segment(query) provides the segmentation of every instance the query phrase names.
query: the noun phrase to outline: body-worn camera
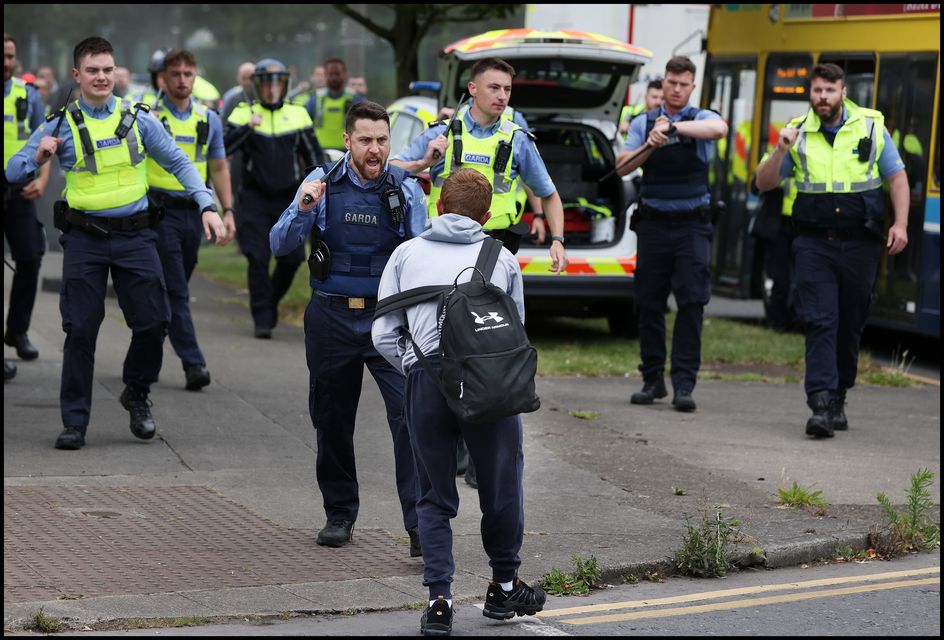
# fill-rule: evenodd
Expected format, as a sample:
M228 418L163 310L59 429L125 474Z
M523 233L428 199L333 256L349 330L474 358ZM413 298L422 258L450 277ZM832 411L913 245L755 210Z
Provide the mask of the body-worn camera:
M314 244L312 252L308 259L308 265L312 278L318 282L324 282L328 277L330 273L331 254L330 249L323 240L320 239Z
M501 140L497 146L493 166L495 173L500 174L504 172L511 155L512 149L512 144L505 140Z

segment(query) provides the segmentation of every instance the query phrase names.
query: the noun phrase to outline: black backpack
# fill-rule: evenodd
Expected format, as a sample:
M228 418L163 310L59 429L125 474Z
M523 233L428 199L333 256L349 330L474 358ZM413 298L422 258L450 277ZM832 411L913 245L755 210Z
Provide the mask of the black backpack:
M378 301L374 317L440 297L437 316L440 338L441 378L432 368L427 358L414 343L413 350L420 363L436 381L450 409L462 420L472 423L489 423L508 416L536 411L540 406L534 383L537 365L537 352L530 343L513 299L504 291L489 282L503 243L488 237L484 242L474 268L480 278L474 274L469 282L458 284L458 275L452 285L417 287ZM402 326L399 333L413 341L409 332Z

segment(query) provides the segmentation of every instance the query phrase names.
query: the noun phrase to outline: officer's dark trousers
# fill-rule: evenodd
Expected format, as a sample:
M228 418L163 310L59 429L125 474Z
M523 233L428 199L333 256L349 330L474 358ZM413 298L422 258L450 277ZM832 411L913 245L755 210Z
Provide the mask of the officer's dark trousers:
M165 216L158 228L158 248L171 309L171 318L168 330L168 336L176 354L181 358L183 369L206 364L204 357L198 345L190 309L189 280L196 265L202 234L202 222L201 215L195 206L188 209L177 208L165 205Z
M305 336L306 356L310 374L309 408L317 443L316 473L328 521L346 520L356 521L359 509L358 483L356 473L353 437L365 363L377 383L384 401L389 428L393 438L396 484L406 530L417 526L416 503L418 492L415 464L404 417L404 377L374 349L371 334L374 309L348 309L344 298L328 298L314 293L305 313ZM377 424L368 424L367 428L375 428Z
M835 391L852 388L856 378L860 340L867 318L882 248L881 242L869 239L847 240L834 240L800 235L793 242L798 315L805 326L806 340L806 360L805 389L808 394L826 390Z
M453 540L450 522L458 513L459 499L456 484L456 446L460 438L464 439L477 474L482 540L496 582L512 581L520 565L519 553L524 532L522 423L519 416L508 417L491 424L470 424L459 420L447 405L436 383L418 362L408 371L406 389L406 413L419 476L420 496L417 506L420 538L424 562L424 585L428 586L431 600L440 595L451 598L450 587L454 574ZM435 369L439 368L438 356L430 358Z
M773 282L770 296L768 312L768 320L772 328L779 330L789 329L794 323L794 314L791 289L793 277L792 242L792 234L785 220L775 238L771 240L764 240L764 270Z
M248 262L248 282L251 311L256 327L273 328L278 322L277 305L288 290L299 266L305 259L304 245L288 254L276 257L276 266L270 277L269 264L271 256L269 233L281 214L294 198L294 191L277 194L270 194L245 188L240 194L240 209L236 218L238 243Z
M11 197L4 214L4 234L10 247L11 257L15 264L16 270L12 279L8 312L6 322L6 331L11 334L22 334L28 331L36 296L41 261L46 249L46 236L42 225L37 218L35 203L21 197L18 190Z
M637 227L637 264L635 274L635 295L639 310L640 345L642 361L641 371L646 381L662 376L666 358L665 331L665 308L670 291L674 294L678 308L673 334L671 364L671 377L674 390L693 390L700 365L700 356L703 309L710 299L710 260L712 225L706 222L673 223L659 219L650 218L640 222Z
M95 350L100 326L104 317L104 303L109 270L124 317L133 334L124 364L122 379L126 385L147 392L157 379L162 363L163 343L170 312L157 245L157 232L149 228L136 232L111 232L111 237L105 238L80 230L73 229L61 235L59 240L64 252L60 307L66 339L64 345L62 379L60 397L63 426L84 429L89 424L93 382Z

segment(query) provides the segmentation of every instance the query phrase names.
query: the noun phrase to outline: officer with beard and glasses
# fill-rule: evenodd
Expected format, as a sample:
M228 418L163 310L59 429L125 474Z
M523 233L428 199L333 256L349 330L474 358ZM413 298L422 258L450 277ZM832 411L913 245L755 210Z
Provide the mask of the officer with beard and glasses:
M375 379L383 397L394 446L397 487L412 557L421 556L416 508L418 480L404 414L404 376L379 354L372 343L371 330L381 274L393 250L404 241L420 235L427 223L426 200L415 175L387 163L390 150L389 116L381 105L367 101L353 104L346 115L344 141L347 153L336 165L325 165L310 173L270 233L271 250L278 257L299 250L314 228L315 241L309 263L313 293L305 315L305 348L310 377L309 408L317 440L316 472L328 521L317 537L318 545L340 547L350 542L359 506L353 439L356 414L365 364Z

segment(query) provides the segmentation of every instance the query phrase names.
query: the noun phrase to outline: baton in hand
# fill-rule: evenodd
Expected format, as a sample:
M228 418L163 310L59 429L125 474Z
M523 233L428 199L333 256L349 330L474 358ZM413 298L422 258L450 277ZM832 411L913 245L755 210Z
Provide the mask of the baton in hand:
M338 160L332 168L321 178L321 182L326 183L330 177L341 165L348 156L349 152L346 152L342 158ZM307 205L312 203L313 199L310 194L305 194L302 199L302 204Z
M70 88L70 89L60 115L57 121L57 123L53 131L52 136L53 138L57 138L61 125L66 113L74 87ZM51 155L51 152L48 150L44 150L44 157L48 159Z
M448 122L445 135L449 136L448 135L449 132L461 106L465 100L466 96L466 93L463 93L456 107L452 116ZM434 161L438 161L442 154L438 149L433 151L433 157Z

